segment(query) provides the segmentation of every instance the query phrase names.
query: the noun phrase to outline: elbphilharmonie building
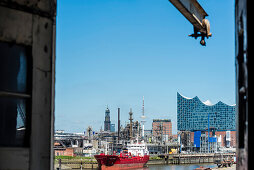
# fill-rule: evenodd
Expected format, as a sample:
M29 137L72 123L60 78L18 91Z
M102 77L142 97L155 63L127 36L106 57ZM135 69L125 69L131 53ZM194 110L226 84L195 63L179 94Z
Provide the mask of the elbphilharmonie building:
M209 126L210 128L214 128L218 131L229 131L236 130L236 109L235 105L228 105L220 101L217 103L213 105L209 101L203 102L196 96L197 97L191 98L185 97L177 92L177 129L180 131L204 131L208 129L208 123L209 121Z

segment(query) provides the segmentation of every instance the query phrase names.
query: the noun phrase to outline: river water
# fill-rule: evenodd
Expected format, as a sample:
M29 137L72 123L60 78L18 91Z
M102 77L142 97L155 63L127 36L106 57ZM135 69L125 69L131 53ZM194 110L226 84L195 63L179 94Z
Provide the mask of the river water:
M183 164L181 165L147 165L147 167L136 169L135 170L192 170L201 166L206 167L215 168L217 167L216 164ZM96 169L89 169L90 170L98 170ZM85 170L89 170L87 169L85 169ZM233 169L235 170L235 168ZM121 170L120 168L119 170ZM135 169L131 169L133 170Z
M186 164L182 165L148 165L148 167L140 169L141 170L192 170L201 166L206 167L214 168L217 167L215 164L194 164L196 165L192 164Z

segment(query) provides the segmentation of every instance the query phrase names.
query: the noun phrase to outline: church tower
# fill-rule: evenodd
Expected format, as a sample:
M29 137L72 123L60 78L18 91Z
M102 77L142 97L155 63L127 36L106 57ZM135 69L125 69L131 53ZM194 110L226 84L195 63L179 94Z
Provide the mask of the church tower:
M104 131L110 131L110 127L111 123L110 118L110 111L107 106L107 109L105 111L105 116L104 127Z

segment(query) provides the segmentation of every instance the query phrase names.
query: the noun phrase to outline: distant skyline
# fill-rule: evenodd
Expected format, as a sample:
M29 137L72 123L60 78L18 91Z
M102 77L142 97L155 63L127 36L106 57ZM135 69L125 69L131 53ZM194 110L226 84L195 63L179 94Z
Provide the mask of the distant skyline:
M108 105L110 111L111 123L117 124L117 107L121 108L121 125L128 121L128 115L130 108L132 108L134 120L141 120L142 110L142 98L145 97L145 115L147 119L145 129L152 129L152 119L172 119L173 133L176 134L177 100L177 92L191 98L197 96L203 101L209 100L213 104L221 101L229 105L235 104L235 97L234 24L234 1L228 0L199 1L208 14L208 19L211 25L212 37L207 40L207 47L201 47L199 41L187 36L193 33L193 27L168 0L146 0L130 1L124 0L120 1L112 0L105 1L101 0L74 0L65 0L57 2L56 72L56 82L55 129L62 129L69 132L82 132L90 125L95 131L104 126L105 111Z

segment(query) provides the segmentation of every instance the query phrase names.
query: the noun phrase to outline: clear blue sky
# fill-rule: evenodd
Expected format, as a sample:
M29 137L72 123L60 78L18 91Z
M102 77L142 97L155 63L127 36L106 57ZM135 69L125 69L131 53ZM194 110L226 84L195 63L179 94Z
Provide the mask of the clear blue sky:
M198 0L209 15L209 19L213 36L208 40L206 47L200 46L199 41L187 36L193 32L193 27L168 0L60 0L57 5L56 83L55 127L70 132L83 132L88 126L92 126L97 131L103 126L105 111L108 104L111 114L112 123L117 123L117 108L121 107L121 123L124 124L128 119L128 111L132 108L135 120L140 120L142 105L142 96L145 96L145 112L147 119L146 128L151 129L152 119L169 118L173 123L173 132L176 133L176 96L177 92L189 97L197 96L203 101L208 99L214 104L219 101L229 104L235 104L234 18L234 0Z

